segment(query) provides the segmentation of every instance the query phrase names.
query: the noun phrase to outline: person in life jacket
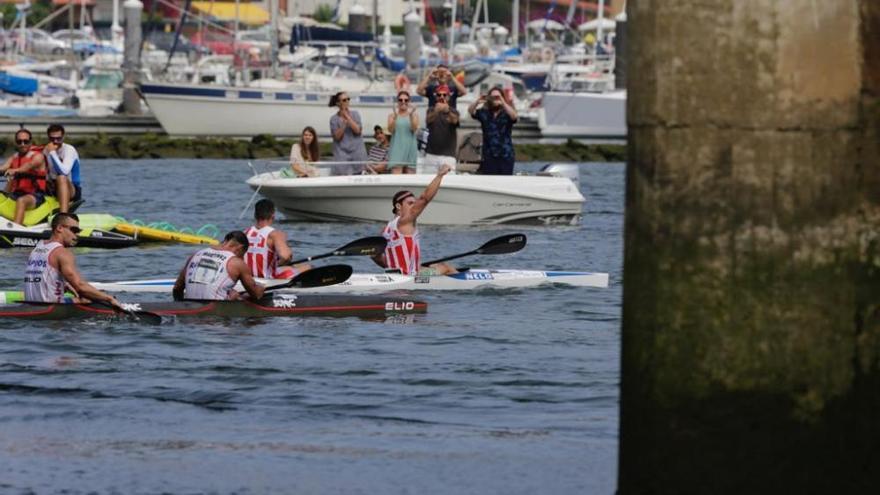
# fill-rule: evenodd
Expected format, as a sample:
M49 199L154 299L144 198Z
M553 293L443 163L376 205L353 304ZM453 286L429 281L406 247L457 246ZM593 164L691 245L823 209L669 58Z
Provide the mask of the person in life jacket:
M180 272L173 288L173 296L175 300L237 300L242 297L234 288L239 281L253 300L261 299L265 288L257 284L243 258L248 248L248 239L242 231L232 231L227 234L219 246L205 248L190 256Z
M29 130L22 128L16 132L15 137L16 153L6 160L0 168L0 172L6 175L8 182L6 191L7 195L16 201L16 206L14 222L22 225L26 211L33 209L41 205L45 199L47 183L46 178L47 172L45 159L41 149L32 146L32 135Z
M29 256L24 279L24 291L25 301L49 303L88 303L94 301L103 302L121 311L125 310L115 298L93 287L81 276L76 266L75 256L68 248L75 246L80 231L78 218L75 214L59 213L53 217L51 224L52 233L49 239L39 241ZM65 297L65 290L73 291L74 299Z
M284 232L273 227L276 212L274 203L268 199L260 199L255 205L254 213L255 223L244 232L248 240L249 246L244 258L253 276L261 278L289 279L311 268L309 264L299 264L292 267L281 265L289 264L293 255Z
M374 262L388 270L396 270L403 274L410 275L441 275L458 273L456 269L447 263L439 263L426 267L421 264L420 234L416 225L417 219L437 193L443 178L452 169L447 165L442 165L435 177L418 198L411 192L406 190L397 192L392 199L392 212L396 215L385 227L382 234L388 241L384 253L373 257Z

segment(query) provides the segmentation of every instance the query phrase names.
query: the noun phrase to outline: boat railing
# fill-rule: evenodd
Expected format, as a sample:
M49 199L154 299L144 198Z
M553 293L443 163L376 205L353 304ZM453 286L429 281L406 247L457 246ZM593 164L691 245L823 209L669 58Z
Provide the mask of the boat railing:
M383 165L385 170L396 167L409 167L415 169L417 174L433 174L439 169L439 165L429 164L420 159L417 163L409 162L397 162L385 161L381 162L371 161L328 161L306 162L306 165L316 168L320 177L339 175L376 175L384 172L376 169L376 165ZM260 161L260 172L251 162L247 162L255 175L270 174L270 178L298 178L293 174L290 161L272 159ZM457 162L452 170L456 173L471 173L470 164L465 162ZM358 167L363 166L363 171L356 173L338 173L342 167L351 167Z

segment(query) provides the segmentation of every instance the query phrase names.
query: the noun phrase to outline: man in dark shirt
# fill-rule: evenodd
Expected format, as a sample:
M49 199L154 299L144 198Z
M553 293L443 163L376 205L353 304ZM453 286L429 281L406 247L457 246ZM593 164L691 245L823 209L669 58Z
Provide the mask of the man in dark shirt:
M487 175L512 175L515 159L515 154L512 139L512 128L518 118L515 109L507 102L501 89L496 87L490 90L488 95L480 96L469 108L469 113L473 118L481 123L483 138L481 164L478 172ZM481 104L482 108L477 109Z
M450 88L445 85L439 85L435 91L436 103L434 107L428 110L426 121L429 133L427 141L426 154L424 161L426 168L425 173L433 173L445 164L450 166L454 171L456 162L457 132L459 125L459 113L449 104L450 94Z
M467 91L464 85L454 77L452 73L446 65L441 64L427 74L417 87L417 94L428 98L428 109L433 108L436 103L436 90L442 85L447 86L449 93L447 102L451 108L456 108L457 98L466 94Z

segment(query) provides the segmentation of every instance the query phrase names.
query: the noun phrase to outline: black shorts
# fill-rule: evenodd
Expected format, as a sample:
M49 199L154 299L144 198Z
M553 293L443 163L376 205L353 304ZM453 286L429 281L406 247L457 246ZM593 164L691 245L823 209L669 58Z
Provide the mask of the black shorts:
M35 202L34 208L38 207L44 203L45 199L45 194L41 192L30 193L18 192L14 192L8 195L14 200L18 199L25 196L30 195L34 197L36 201Z

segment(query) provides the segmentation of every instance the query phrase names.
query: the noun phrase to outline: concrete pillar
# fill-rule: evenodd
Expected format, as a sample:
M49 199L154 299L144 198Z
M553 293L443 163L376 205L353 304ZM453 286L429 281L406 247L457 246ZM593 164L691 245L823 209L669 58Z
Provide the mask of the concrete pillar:
M880 42L880 4L874 0L798 1L682 0L654 1L627 2L628 122L628 169L626 206L619 493L880 493Z
M141 114L141 104L137 89L140 78L140 48L142 41L141 15L143 10L143 4L138 0L125 0L123 5L125 22L125 29L123 71L124 78L123 85L123 106L125 114L136 115Z
M421 34L421 17L413 10L404 16L405 40L405 61L408 69L418 68L421 56L421 45L422 41Z

